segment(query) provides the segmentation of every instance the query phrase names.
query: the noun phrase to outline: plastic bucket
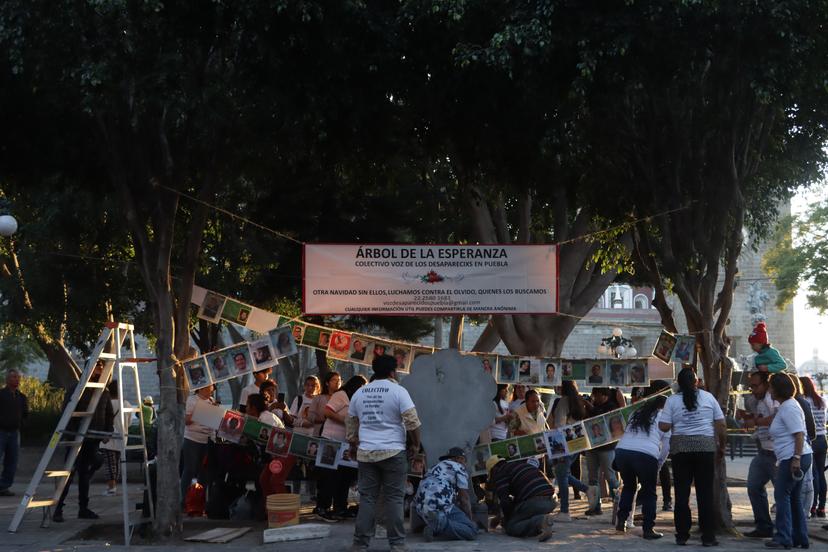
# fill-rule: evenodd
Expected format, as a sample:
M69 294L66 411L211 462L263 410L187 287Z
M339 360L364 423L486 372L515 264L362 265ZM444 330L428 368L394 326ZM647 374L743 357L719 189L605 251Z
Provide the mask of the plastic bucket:
M284 493L269 495L266 500L266 506L268 521L268 528L274 528L299 524L299 514L301 503L301 497L297 494Z

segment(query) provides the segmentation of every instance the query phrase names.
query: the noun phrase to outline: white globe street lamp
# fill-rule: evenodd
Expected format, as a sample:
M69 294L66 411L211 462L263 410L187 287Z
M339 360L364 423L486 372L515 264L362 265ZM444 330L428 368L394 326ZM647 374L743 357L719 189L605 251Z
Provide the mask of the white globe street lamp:
M0 218L0 236L6 237L10 237L15 234L18 228L18 224L16 220L13 216L9 215L2 215Z

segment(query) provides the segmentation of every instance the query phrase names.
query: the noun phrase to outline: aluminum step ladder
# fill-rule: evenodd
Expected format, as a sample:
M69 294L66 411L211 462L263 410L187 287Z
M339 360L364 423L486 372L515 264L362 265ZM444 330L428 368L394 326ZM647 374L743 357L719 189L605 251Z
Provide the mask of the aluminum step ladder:
M84 437L119 439L121 456L122 502L125 544L129 545L130 539L137 521L129 508L126 466L128 451L141 449L143 456L142 465L152 520L154 515L146 446L146 435L140 408L142 403L138 370L136 354L133 325L113 322L105 326L88 359L73 393L64 410L56 428L9 525L9 531L16 533L28 509L42 508L41 527L46 527L51 519L52 507L56 506L74 468ZM119 408L124 436L90 430L89 427L103 392L113 373L117 373L119 389ZM125 369L132 371L136 381L137 406L124 408L123 387L123 374ZM55 489L51 498L39 497L35 494L44 477L55 479ZM55 470L47 469L56 451L68 449L63 469ZM140 434L127 438L131 414L138 414ZM90 381L98 360L103 361L103 371L97 381ZM78 410L79 402L88 389L91 394L83 410ZM66 429L74 418L80 420L76 431ZM124 346L128 350L129 356L123 354Z

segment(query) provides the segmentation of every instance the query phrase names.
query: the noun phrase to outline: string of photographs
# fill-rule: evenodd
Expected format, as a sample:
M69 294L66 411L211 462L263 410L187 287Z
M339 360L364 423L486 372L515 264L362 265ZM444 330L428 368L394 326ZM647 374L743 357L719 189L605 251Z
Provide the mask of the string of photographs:
M590 418L558 428L540 433L516 437L476 446L469 461L469 468L473 476L486 475L486 462L493 454L510 461L546 455L550 460L582 452L620 440L633 413L658 395L670 395L672 390L667 389L661 393L652 395L633 404Z
M185 367L191 390L276 365L279 359L296 353L300 346L326 351L328 359L370 366L374 357L385 354L394 356L397 360L397 372L408 375L413 361L421 355L434 353L434 348L311 324L278 314L268 312L202 288L197 288L192 301L199 306L198 317L213 322L222 320L249 328L262 336L249 343L235 345L186 362ZM579 360L502 355L493 353L465 353L479 358L482 370L491 374L500 384L524 384L539 387L557 387L565 380L577 381L585 387L607 386L620 387L648 386L650 382L649 358Z
M223 440L239 444L245 439L263 446L268 454L278 457L294 456L315 462L317 466L334 470L340 466L357 468L356 459L351 457L350 444L343 442L294 432L288 429L277 428L237 411L203 401L198 401L193 411L192 417L193 421L216 431L216 435ZM409 466L409 476L422 477L425 467L425 455L415 455Z

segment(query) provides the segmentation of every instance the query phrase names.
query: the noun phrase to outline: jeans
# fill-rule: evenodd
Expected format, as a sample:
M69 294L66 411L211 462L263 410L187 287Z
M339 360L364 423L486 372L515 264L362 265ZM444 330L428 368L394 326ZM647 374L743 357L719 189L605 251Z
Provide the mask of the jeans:
M516 505L514 509L505 522L504 529L507 535L515 537L527 537L536 536L541 533L542 523L546 515L552 512L554 504L551 495L533 497ZM570 469L568 463L566 469Z
M20 439L20 432L16 430L14 431L0 431L0 455L3 459L3 469L0 478L0 490L5 490L12 486L16 472L19 457Z
M358 483L360 498L360 505L355 525L354 546L368 547L375 528L375 513L377 498L382 489L384 496L384 515L389 544L402 546L405 542L404 516L403 505L407 472L407 461L405 451L401 451L393 457L377 462L359 462Z
M715 542L715 509L713 497L713 487L715 464L715 452L680 452L672 455L672 459L675 493L674 522L677 539L685 541L689 539L692 522L692 516L689 503L691 485L695 486L699 524L702 535L702 542Z
M579 459L579 454L558 458L554 466L555 477L559 488L560 508L561 513L569 513L569 485L582 492L586 492L589 488L579 480L571 475L571 465Z
M457 505L453 505L451 509L448 513L441 511L433 513L426 522L433 531L434 535L452 540L476 540L478 531L476 525Z
M89 491L91 479L94 473L102 464L101 460L98 455L100 441L91 439L85 439L82 444L77 455L74 467L69 477L66 482L58 502L55 508L55 512L62 512L64 504L73 480L76 474L78 478L78 499L80 511L87 510L89 501ZM67 455L69 451L67 448Z
M828 445L825 435L820 435L812 442L813 456L812 464L814 472L814 500L812 506L824 510L826 505L826 477L825 473L826 461L826 453L828 450Z
M208 447L207 443L200 443L184 438L181 454L181 470L180 474L181 496L182 505L185 499L187 491L190 486L193 479L198 479L200 483L204 483L200 475Z
M618 482L615 471L611 466L615 457L615 449L611 448L605 449L593 450L586 452L589 486L599 486L599 498L600 496L599 475L599 469L602 470L609 483L609 491L612 496L618 487Z
M748 473L747 482L747 490L753 512L756 529L760 531L773 532L773 525L769 511L768 496L766 490L767 483L775 480L776 474L776 458L774 453L760 449L751 462Z
M615 462L623 482L623 487L618 506L618 519L626 522L633 505L633 498L636 493L637 483L642 484L638 494L642 504L643 524L644 531L651 531L655 524L657 499L656 492L656 483L659 472L658 459L650 455L640 452L621 449L615 449Z
M783 545L790 546L809 545L806 520L801 499L802 480L795 481L791 472L791 458L780 462L774 482L774 495L776 503L776 533L773 540ZM812 454L807 454L801 456L800 465L802 472L807 473L811 466L812 460Z

